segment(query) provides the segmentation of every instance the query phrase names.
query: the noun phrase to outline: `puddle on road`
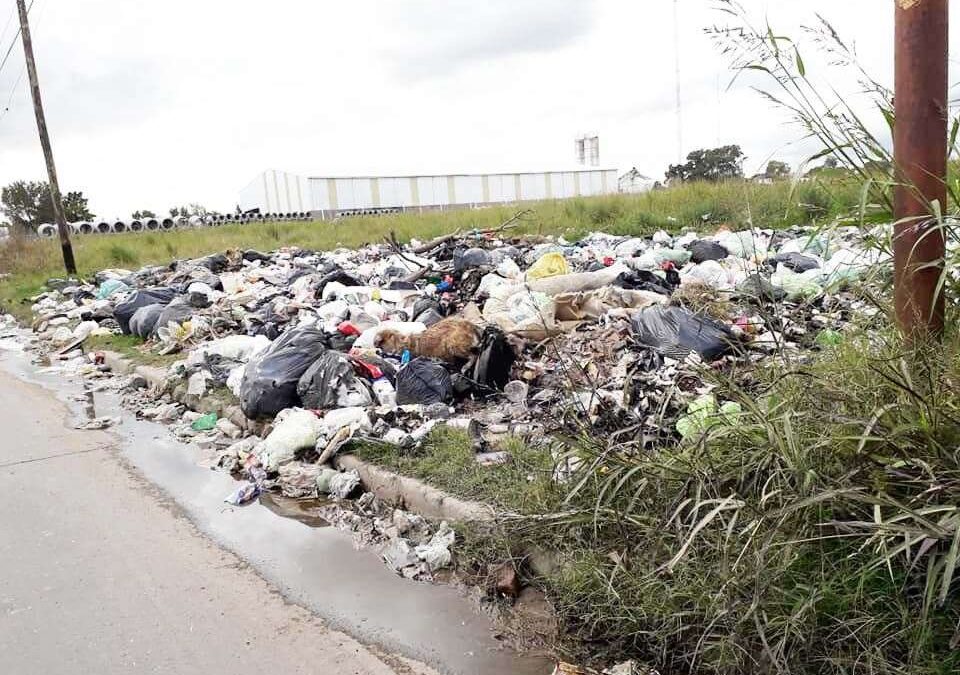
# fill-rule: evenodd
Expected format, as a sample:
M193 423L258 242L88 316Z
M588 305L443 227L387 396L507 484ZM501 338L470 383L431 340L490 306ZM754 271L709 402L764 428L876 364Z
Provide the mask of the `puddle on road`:
M552 661L538 656L520 655L505 648L493 637L494 625L474 609L473 603L452 587L409 581L394 574L373 551L356 549L351 536L327 525L310 507L317 505L273 496L246 507L233 507L222 501L237 485L228 474L199 467L200 451L178 442L164 425L135 419L131 413L121 408L118 394L107 392L89 393L79 379L38 371L26 353L0 352L0 364L6 371L51 390L76 414L106 416L123 421L110 430L121 439L121 453L151 481L172 497L201 531L248 562L293 601L311 609L331 625L361 639L427 663L444 672L460 675L540 675L552 672ZM88 393L95 402L95 411L84 402Z
M318 508L329 503L323 500L315 499L294 499L268 492L263 492L259 497L259 503L278 516L292 519L314 528L330 527L332 525L318 513Z

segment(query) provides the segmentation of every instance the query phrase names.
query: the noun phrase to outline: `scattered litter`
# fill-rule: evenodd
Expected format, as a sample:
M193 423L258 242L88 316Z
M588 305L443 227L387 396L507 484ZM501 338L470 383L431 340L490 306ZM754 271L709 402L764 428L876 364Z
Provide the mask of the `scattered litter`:
M78 430L86 430L90 431L95 430L103 430L115 425L115 420L108 417L103 417L101 418L95 418L73 427Z

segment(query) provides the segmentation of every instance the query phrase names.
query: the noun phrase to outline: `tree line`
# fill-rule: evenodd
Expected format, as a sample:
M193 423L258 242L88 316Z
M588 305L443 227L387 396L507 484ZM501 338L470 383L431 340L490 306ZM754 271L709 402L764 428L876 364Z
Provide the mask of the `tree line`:
M26 234L35 233L40 225L55 222L52 199L49 184L44 181L16 181L0 189L0 212L17 233ZM65 219L69 222L90 221L96 216L89 210L88 198L80 191L70 191L61 195ZM182 217L220 215L199 204L170 207L169 212L170 217ZM131 218L137 220L157 217L156 213L146 208L132 212Z

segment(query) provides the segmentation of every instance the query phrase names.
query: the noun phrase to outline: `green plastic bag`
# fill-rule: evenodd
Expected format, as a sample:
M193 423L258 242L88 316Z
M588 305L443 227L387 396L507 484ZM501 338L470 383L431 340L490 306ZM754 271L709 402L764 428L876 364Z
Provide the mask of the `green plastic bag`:
M843 341L843 334L837 331L830 329L825 329L816 336L815 343L821 347L835 346L841 344Z
M215 428L219 416L215 413L209 413L199 418L192 423L191 428L195 431L209 431Z
M710 429L719 425L734 425L742 412L742 407L739 403L731 402L726 402L718 408L716 398L712 395L705 395L696 399L688 406L687 414L678 419L676 426L678 432L684 440L700 437Z

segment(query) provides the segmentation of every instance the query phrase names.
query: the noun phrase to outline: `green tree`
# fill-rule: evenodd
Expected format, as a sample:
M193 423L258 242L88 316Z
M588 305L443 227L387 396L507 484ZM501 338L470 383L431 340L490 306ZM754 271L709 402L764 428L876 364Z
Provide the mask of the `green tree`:
M692 181L716 181L732 178L738 178L743 176L742 163L745 157L739 145L730 145L717 148L698 150L688 154L686 163L677 165L671 165L666 174L667 180Z
M784 162L775 160L771 160L767 166L764 175L768 178L775 180L783 179L789 177L792 171L790 165Z
M54 222L53 205L48 183L35 181L17 181L0 190L0 209L10 221L13 226L25 232L33 232L41 224ZM72 191L62 195L62 201L65 219L69 222L92 219L93 215L89 210L87 198L80 191Z
M188 204L190 205L176 207L172 207L169 211L171 217L187 217L198 216L217 215L217 212L211 211L202 205L198 204Z
M145 209L146 210L139 210L132 213L131 216L133 219L138 220L152 218L156 218L156 215L153 211Z

